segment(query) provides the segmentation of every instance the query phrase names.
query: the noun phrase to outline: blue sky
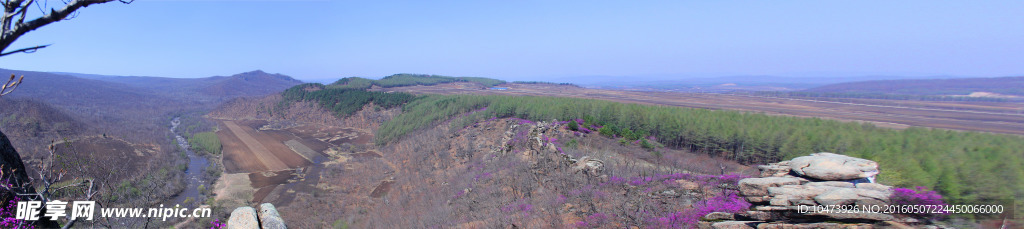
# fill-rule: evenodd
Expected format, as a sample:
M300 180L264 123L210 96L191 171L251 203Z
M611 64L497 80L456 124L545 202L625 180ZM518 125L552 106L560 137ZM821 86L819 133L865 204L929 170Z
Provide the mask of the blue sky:
M1015 76L1024 74L1024 1L537 1L348 1L138 0L132 4L108 3L85 8L72 20L55 23L25 35L8 50L47 43L54 45L32 54L19 54L0 58L0 68L102 74L177 77L201 77L233 74L257 69L307 79L359 76L376 78L395 73L423 73L462 76L479 76L515 80L540 80L571 76L700 77L743 75L816 76L895 75Z

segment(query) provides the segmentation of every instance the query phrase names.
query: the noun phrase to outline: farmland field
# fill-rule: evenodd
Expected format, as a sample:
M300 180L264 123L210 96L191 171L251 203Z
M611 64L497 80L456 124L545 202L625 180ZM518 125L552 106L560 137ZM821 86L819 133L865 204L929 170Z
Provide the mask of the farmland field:
M224 127L217 134L223 145L223 162L226 174L237 174L233 179L249 184L245 186L237 186L221 192L252 192L251 200L246 201L275 203L279 206L287 206L295 197L296 193L308 193L318 185L323 162L328 160L328 151L335 152L337 148L346 144L357 145L364 145L372 143L372 135L363 130L315 125L302 125L279 129L267 128L268 121L256 120L217 120L220 126ZM363 153L355 153L351 157L358 157Z
M571 86L542 84L508 84L500 85L508 90L490 90L471 83L452 83L427 86L414 86L374 89L375 90L394 92L406 92L416 94L469 94L502 95L546 96L588 98L631 103L756 112L774 115L781 115L805 117L817 117L836 120L870 122L882 127L901 128L913 126L1024 135L1024 114L1020 114L1024 104L1018 103L972 102L906 101L867 99L855 99L843 102L821 101L722 94L610 90L580 88Z

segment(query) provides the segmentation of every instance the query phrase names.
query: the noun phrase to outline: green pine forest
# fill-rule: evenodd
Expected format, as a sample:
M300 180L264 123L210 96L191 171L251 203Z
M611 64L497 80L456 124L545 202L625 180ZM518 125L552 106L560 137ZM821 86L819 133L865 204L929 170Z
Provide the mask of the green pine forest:
M932 187L954 203L958 200L1000 200L1024 197L1024 137L1010 135L918 128L900 130L881 128L873 125L812 118L773 116L756 113L631 104L589 99L522 96L439 95L416 96L403 93L386 93L318 86L321 90L309 92L301 85L283 92L287 101L307 100L315 101L340 116L351 114L370 101L382 107L402 107L402 113L381 126L375 139L377 144L386 144L414 131L449 121L454 130L492 117L505 118L512 117L538 121L584 119L586 128L591 125L604 126L599 132L603 135L635 139L645 136L654 136L663 146L720 156L747 164L765 164L817 152L833 152L877 161L883 169L878 181L890 185L908 187L919 186Z
M374 92L366 91L362 89L342 88L333 88L321 84L311 83L307 83L287 89L282 93L283 100L279 107L286 107L289 103L297 101L315 101L321 108L326 109L341 117L349 116L360 110L365 105L372 102L377 106L388 108L396 107L408 102L416 98L416 96L408 93L396 93Z
M489 87L504 83L506 81L480 77L454 77L435 75L411 74L397 74L385 77L379 80L374 80L357 77L350 77L341 79L327 86L331 88L360 89L368 89L375 85L383 88L407 86L420 85L434 85L442 83L463 82L473 82L478 83L484 86Z

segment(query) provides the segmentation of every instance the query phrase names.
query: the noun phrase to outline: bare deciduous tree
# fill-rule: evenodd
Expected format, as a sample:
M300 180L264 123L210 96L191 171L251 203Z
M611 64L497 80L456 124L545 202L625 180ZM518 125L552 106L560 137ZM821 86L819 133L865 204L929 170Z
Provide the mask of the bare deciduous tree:
M5 82L0 89L0 96L6 95L12 92L16 89L18 85L20 85L22 81L24 78L24 76L20 77L16 82L15 80L15 76L16 75L12 74L10 79L9 79L6 84Z
M26 53L30 53L50 45L39 45L5 52L10 45L20 37L28 32L39 28L54 22L64 20L80 9L91 5L116 1L114 0L62 0L63 7L57 8L50 8L48 13L44 11L45 5L38 1L34 0L3 0L4 13L0 19L0 29L2 29L2 33L0 33L0 56L4 56L21 52ZM42 11L43 15L39 17L26 22L25 19L32 7ZM130 3L134 0L115 0L126 4ZM41 0L41 2L46 4L47 0Z

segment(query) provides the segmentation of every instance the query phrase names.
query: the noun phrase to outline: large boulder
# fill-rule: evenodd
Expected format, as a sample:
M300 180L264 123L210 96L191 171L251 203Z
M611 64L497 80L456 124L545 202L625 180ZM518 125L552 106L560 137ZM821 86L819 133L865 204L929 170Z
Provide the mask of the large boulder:
M813 198L821 194L837 188L829 186L794 185L786 185L779 187L769 187L768 191L771 198L768 202L772 205L779 206L802 205L816 205Z
M261 226L262 229L287 229L286 225L273 204L268 203L264 203L260 205L260 210L258 215Z
M589 156L583 156L574 164L572 165L572 169L577 172L581 172L588 175L593 176L600 176L604 169L604 163L598 159L587 157Z
M831 153L825 153L823 152L795 158L790 161L789 165L793 172L801 176L828 181L840 181L853 180L872 177L878 173L878 163L874 161L842 155Z
M822 205L846 205L855 203L859 197L854 189L850 188L838 188L823 193L814 197L814 200Z
M761 165L757 167L760 171L760 177L781 177L787 175L791 172L791 168L789 165L789 161L784 161L782 162L769 164L767 165Z
M227 225L227 229L259 229L259 221L257 218L257 214L254 208L250 207L239 207L234 210L230 215Z
M739 181L739 188L742 195L747 196L768 196L768 187L780 187L784 185L799 185L801 180L791 177L764 177L762 178L747 178Z

